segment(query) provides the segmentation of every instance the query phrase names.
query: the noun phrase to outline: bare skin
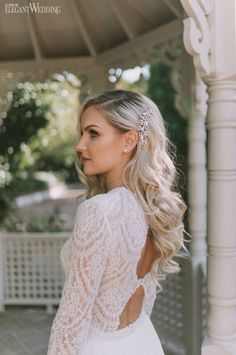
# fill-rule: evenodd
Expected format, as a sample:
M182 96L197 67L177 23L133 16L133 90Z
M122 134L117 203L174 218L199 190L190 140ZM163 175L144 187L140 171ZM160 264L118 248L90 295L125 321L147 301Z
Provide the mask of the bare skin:
M82 136L77 144L76 149L78 155L80 159L87 158L90 160L85 160L83 166L83 171L85 175L103 174L106 178L107 188L108 191L114 187L123 186L121 177L123 168L129 160L136 145L137 145L138 135L137 131L131 131L121 134L112 126L108 122L100 111L93 107L89 107L82 116L81 123Z
M132 323L137 320L140 314L143 302L144 296L144 291L143 286L139 286L138 288L129 300L125 306L120 317L120 323L117 329L121 329ZM146 244L143 249L140 259L137 266L137 278L143 278L151 269L151 267L158 254L153 243L151 236L151 231L149 231Z
M81 125L81 132L82 136L76 146L76 151L83 164L83 171L85 175L92 175L103 174L106 178L106 186L108 191L116 187L123 186L122 177L122 171L124 167L130 159L138 141L138 135L137 131L131 131L121 134L110 125L101 112L94 107L90 107L82 114ZM142 306L144 295L144 291L143 286L140 286L126 304L120 316L120 323L118 329L123 328L132 323L139 317ZM137 278L143 278L149 272L153 263L157 256L157 253L152 240L150 231L149 231L146 244L143 249L137 267Z

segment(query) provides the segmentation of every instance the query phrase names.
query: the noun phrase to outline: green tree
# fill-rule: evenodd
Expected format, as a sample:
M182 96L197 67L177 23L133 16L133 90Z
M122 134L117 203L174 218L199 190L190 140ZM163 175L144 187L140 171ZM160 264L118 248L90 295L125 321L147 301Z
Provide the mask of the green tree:
M163 117L165 121L169 137L176 147L175 151L176 155L176 165L180 178L178 186L185 198L187 193L185 184L186 180L187 168L187 122L179 113L176 109L174 104L175 98L175 91L171 83L170 76L170 68L161 62L154 63L150 67L150 77L147 81L147 94L158 106Z
M141 74L138 80L133 83L127 83L123 78L118 78L116 86L118 88L129 90L133 90L144 94L150 97L158 106L165 122L169 139L173 143L172 148L176 157L175 160L175 164L177 168L179 180L177 184L179 190L186 200L187 198L186 184L187 162L187 123L185 119L184 120L176 109L174 104L175 96L175 91L171 83L170 76L170 68L161 62L160 61L150 65L150 74L148 78L146 78Z
M75 109L75 103L78 98L78 94L79 80L72 74L66 72L62 74L56 74L44 83L37 82L33 83L27 82L19 83L13 92L13 99L11 107L0 124L0 220L3 220L15 196L23 192L33 191L44 188L47 186L44 182L34 178L34 172L40 169L47 171L59 170L64 167L65 170L70 168L73 164L73 160L72 153L68 154L70 143L73 150L73 144L70 137L71 132L75 132L76 121L71 119L71 111ZM67 130L68 121L72 122Z
M31 83L26 82L24 83L19 83L17 87L13 90L13 98L12 105L0 125L0 209L0 220L2 220L9 209L11 200L15 192L19 188L18 184L24 174L26 169L32 165L32 156L27 144L33 135L35 135L39 129L46 126L48 122L48 115L50 111L50 102L42 102L39 98L39 89Z

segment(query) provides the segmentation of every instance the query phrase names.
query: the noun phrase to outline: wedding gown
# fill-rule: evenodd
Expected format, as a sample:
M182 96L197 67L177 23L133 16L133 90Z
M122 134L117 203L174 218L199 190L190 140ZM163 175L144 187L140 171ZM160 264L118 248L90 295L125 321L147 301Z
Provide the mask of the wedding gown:
M64 245L61 252L61 261L66 276L59 307L53 322L49 342L48 355L164 355L160 340L150 319L156 296L157 284L151 272L147 272L143 278L137 277L137 265L142 251L146 244L148 232L148 225L142 207L133 193L124 187L119 187L111 190L107 193L97 195L81 203L77 210L73 234ZM143 292L143 297L137 317L128 325L118 330L120 317L124 308L141 288Z

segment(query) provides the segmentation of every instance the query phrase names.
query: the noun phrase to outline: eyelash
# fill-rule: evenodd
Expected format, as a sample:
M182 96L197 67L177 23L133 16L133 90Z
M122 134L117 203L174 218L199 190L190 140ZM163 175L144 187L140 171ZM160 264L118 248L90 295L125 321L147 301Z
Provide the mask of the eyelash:
M97 132L91 129L89 131L91 137L91 134L96 134L94 135L98 136ZM81 137L83 134L83 132L81 132Z

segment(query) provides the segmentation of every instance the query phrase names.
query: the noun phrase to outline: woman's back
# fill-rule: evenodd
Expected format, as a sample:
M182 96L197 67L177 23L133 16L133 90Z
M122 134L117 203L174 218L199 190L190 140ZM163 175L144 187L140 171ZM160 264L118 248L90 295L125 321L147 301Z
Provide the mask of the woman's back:
M82 203L78 209L72 238L67 241L62 250L61 257L63 268L66 274L66 280L61 303L53 324L50 345L59 351L73 342L77 349L89 334L96 334L113 331L125 327L136 320L143 311L150 318L156 295L156 284L150 272L151 265L156 256L154 250L143 211L134 194L124 187L118 187L105 194L97 195ZM68 341L63 336L63 327L67 327L67 333L71 335Z

